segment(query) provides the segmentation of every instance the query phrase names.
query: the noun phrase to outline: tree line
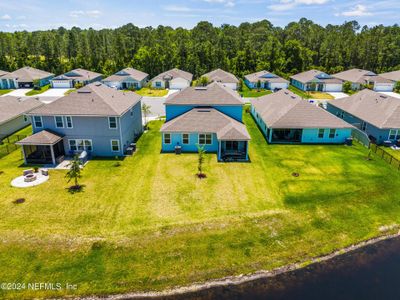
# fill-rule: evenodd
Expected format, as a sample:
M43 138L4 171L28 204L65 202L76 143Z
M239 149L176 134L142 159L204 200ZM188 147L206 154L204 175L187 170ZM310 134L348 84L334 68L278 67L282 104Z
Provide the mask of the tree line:
M283 28L274 26L267 20L251 23L243 23L238 26L224 25L217 27L208 22L199 22L193 29L173 28L164 26L139 28L131 23L118 28L97 30L73 27L69 30L62 27L52 30L28 32L24 31L9 33L0 31L0 70L11 71L24 66L30 66L59 74L75 68L83 68L109 75L123 68L130 66L148 73L152 77L164 71L175 67L191 72L197 77L216 68L221 68L241 77L246 74L264 69L285 77L306 70L315 68L329 73L333 73L355 67L371 70L380 73L400 68L400 29L399 25L387 26L361 27L356 21L348 22L341 25L328 25L324 27L304 18L296 22L292 22Z

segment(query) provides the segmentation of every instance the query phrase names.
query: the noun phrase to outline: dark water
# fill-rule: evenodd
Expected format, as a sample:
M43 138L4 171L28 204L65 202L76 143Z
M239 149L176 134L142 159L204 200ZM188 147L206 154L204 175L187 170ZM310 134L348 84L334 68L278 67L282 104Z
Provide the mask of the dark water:
M176 296L170 299L275 299L365 299L400 299L400 238L388 240L348 253L325 262L311 265L303 269L294 271L279 275L273 278L262 279L236 286L220 287L187 295Z

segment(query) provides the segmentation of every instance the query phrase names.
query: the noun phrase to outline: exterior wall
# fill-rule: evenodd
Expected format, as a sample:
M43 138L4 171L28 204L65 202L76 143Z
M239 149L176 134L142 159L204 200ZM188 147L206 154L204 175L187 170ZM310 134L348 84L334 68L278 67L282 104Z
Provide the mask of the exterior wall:
M186 80L182 78L176 78L170 81L170 89L183 89L190 86L190 81Z
M18 85L16 81L17 80L11 79L1 79L0 77L0 89L15 89L19 86Z
M72 80L52 80L51 83L52 88L71 88L73 87L73 83Z
M27 121L24 121L24 115L21 115L5 123L0 125L0 140L5 137L10 135L29 125L30 123L30 119L31 118L27 117Z
M374 86L373 90L377 92L392 92L394 88L394 84L392 83L375 83Z
M269 85L269 89L272 90L277 89L275 88L282 89L287 89L289 85L288 83L270 83Z
M237 90L237 83L222 83L223 85L227 87L232 89L233 90Z
M133 87L134 83L137 83L137 89L140 89L144 87L147 83L147 76L145 79L141 81L133 80L129 80L129 79L121 81L102 81L104 84L112 88L115 88L120 90L123 89L123 83L131 84Z
M253 117L256 121L256 122L261 130L265 138L269 141L269 137L267 133L268 127L263 120L258 114L253 105L251 107L251 113Z
M261 82L261 88L263 88L273 90L276 88L281 89L287 89L289 85L289 83L278 83ZM251 82L246 79L245 82L246 85L251 89L256 89L257 87L257 82Z
M334 143L341 144L345 142L346 138L351 137L351 129L336 129L336 133L334 138L329 138L329 133L330 129L325 129L323 138L319 138L318 135L319 130L320 129L317 128L313 129L303 129L301 142L304 143L315 143L322 144L326 143L330 144Z
M141 102L140 101L126 113L120 118L121 140L120 144L124 154L126 149L130 143L134 142L135 138L140 135L143 131L142 119Z
M305 91L306 89L306 85L298 81L291 78L290 81L291 84L297 88L299 88L301 90Z
M179 145L180 146L182 147L182 152L197 152L198 150L196 144L198 144L198 137L199 133L190 133L189 138L189 144L185 145L182 144L182 133L171 133L171 144L165 144L164 141L164 134L162 134L162 151L165 152L171 152L175 151L175 146ZM213 133L212 136L212 144L210 145L205 145L205 149L207 153L208 152L214 153L218 152L219 144L215 133Z
M354 90L360 90L361 88L361 84L359 83L352 83L351 85L351 89Z
M200 106L192 105L193 106L187 105L167 105L165 106L166 110L166 121L168 121L176 117L181 115L186 112L194 108ZM242 105L239 105L235 106L214 106L212 107L223 113L241 122L242 120Z
M325 84L324 87L324 91L327 92L342 92L343 88L342 84Z

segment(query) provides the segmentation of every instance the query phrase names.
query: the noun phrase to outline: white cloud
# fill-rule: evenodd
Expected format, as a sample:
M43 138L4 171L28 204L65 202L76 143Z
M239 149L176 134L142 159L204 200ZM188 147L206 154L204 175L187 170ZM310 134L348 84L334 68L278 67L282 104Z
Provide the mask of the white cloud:
M328 0L280 0L278 3L269 5L268 8L269 9L273 11L283 11L290 10L300 5L321 5L326 3L330 1Z
M371 16L372 14L373 13L369 12L366 6L361 4L357 4L356 6L351 9L352 10L342 12L340 15L345 16L351 17L362 16Z
M234 0L202 0L205 2L213 4L223 4L227 7L234 7L235 5L235 4Z
M71 11L69 15L72 17L77 18L87 16L87 17L96 18L100 17L102 14L102 12L98 10L89 10L85 11L81 10L77 10L75 11Z
M6 14L1 16L0 15L0 20L11 20L12 19L10 15Z

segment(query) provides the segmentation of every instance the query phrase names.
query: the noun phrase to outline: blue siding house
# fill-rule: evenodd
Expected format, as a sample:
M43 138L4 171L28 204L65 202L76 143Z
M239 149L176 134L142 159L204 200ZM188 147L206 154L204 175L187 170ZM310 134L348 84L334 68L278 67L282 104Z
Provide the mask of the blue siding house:
M327 110L334 115L335 115L364 132L369 136L370 140L378 144L381 144L386 141L396 142L400 140L400 100L396 98L378 93L368 89L365 89L349 97L329 101L327 105Z
M327 143L332 144L337 144L344 143L348 137L351 137L352 126L339 118L332 115L323 109L307 102L288 90L281 90L281 91L252 100L251 113L253 117L269 143L296 143L319 144Z
M23 149L26 163L38 163L55 164L57 160L65 155L72 155L86 150L91 156L111 157L123 156L130 145L142 132L141 97L133 92L123 92L108 87L100 83L92 83L72 93L49 104L36 109L30 112L34 134L19 142Z
M1 77L1 88L4 89L29 88L33 88L36 80L37 80L40 87L50 84L50 80L54 77L54 74L44 71L30 67L23 67L13 72L5 74Z
M242 113L243 103L237 93L229 88L219 83L214 82L206 87L189 87L181 91L170 96L165 103L166 109L166 123L161 127L162 137L162 152L172 152L179 149L183 152L197 152L197 145L204 146L206 151L216 153L219 161L228 161L232 160L243 161L248 161L248 144L250 137L245 126L242 122Z
M245 76L245 83L249 88L254 89L258 88L258 84L260 84L260 88L268 89L273 91L279 89L287 89L289 84L289 81L274 74L270 72L264 70L255 73L249 74Z
M290 79L290 83L297 88L304 91L310 91L331 92L341 92L343 88L343 81L328 74L324 72L317 70L310 70L291 76Z

